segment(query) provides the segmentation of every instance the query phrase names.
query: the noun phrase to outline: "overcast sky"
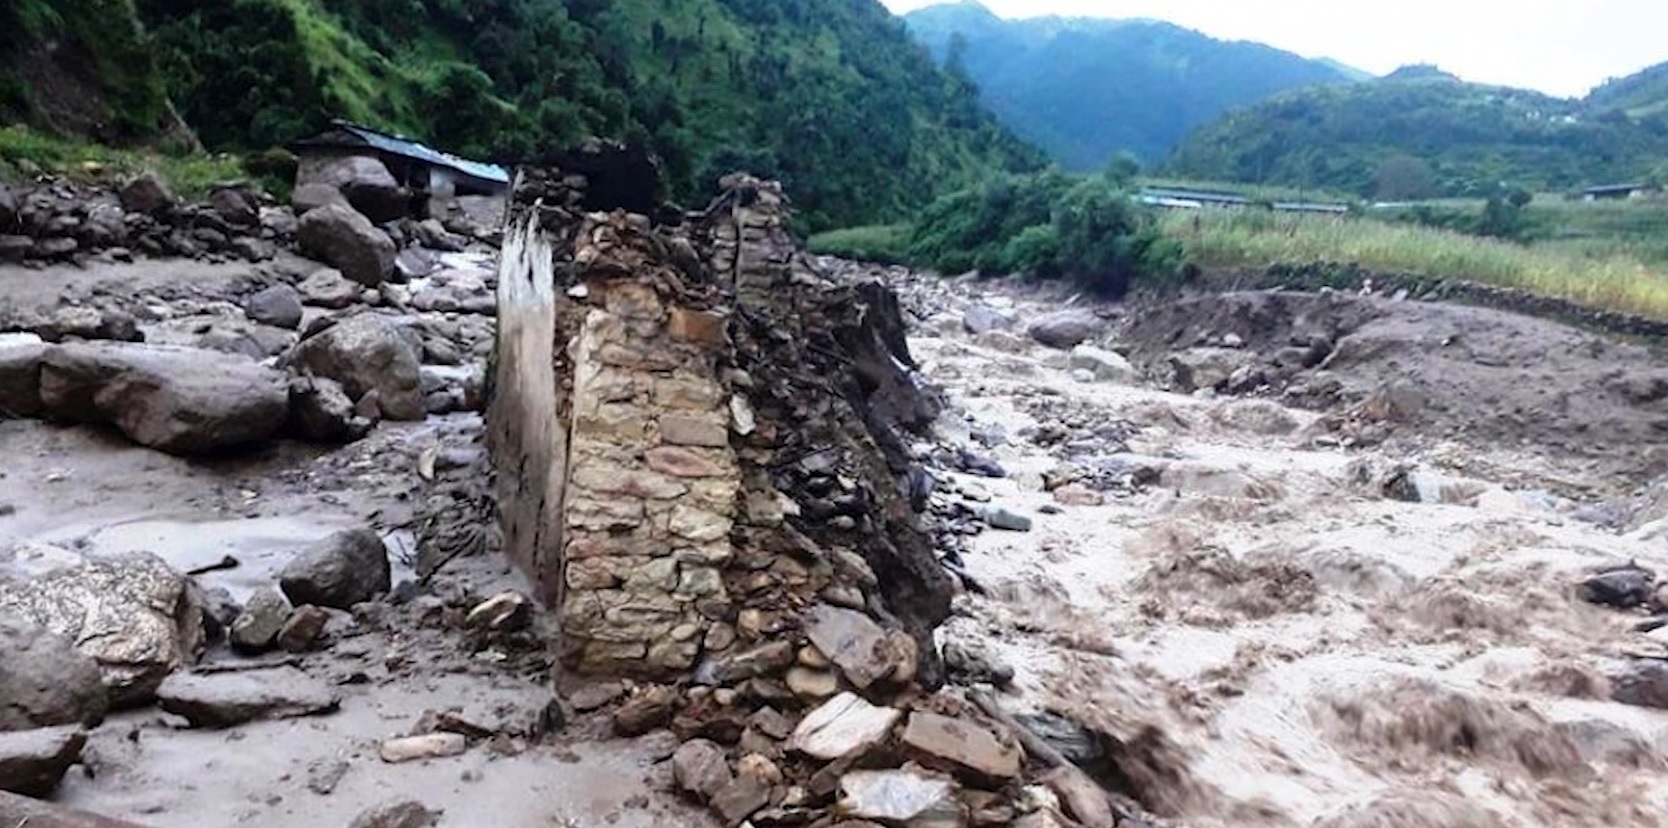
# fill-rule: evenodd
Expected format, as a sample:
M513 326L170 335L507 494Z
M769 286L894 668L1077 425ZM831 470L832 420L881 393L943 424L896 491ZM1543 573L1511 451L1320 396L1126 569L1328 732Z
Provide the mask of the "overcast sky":
M1468 80L1525 87L1563 96L1580 96L1608 77L1625 75L1668 59L1668 0L984 0L985 5L1004 18L1054 14L1121 18L1140 17L1162 19L1224 39L1255 40L1311 57L1330 57L1379 75L1411 63L1433 63ZM897 13L933 4L941 0L882 0Z

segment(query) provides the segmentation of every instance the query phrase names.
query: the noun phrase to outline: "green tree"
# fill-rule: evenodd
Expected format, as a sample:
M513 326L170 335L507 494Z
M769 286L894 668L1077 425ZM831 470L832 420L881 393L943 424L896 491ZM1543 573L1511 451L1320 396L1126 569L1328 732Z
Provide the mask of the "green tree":
M1398 154L1385 159L1378 167L1374 176L1374 192L1378 199L1389 201L1404 201L1431 198L1437 194L1437 182L1435 172L1426 161L1410 155Z

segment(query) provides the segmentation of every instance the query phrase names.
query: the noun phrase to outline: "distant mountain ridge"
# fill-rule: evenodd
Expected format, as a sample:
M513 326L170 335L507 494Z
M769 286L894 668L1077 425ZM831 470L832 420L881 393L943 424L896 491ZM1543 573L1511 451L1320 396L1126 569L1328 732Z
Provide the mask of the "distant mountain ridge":
M1668 170L1668 64L1602 85L1584 99L1562 99L1530 90L1470 83L1432 66L1407 66L1372 82L1293 90L1230 113L1190 134L1165 165L1173 174L1217 180L1323 188L1369 196L1482 196L1505 184L1537 190L1562 190L1645 178Z
M1350 83L1371 76L1333 61L1313 60L1258 43L1222 41L1169 23L1154 20L1047 17L1006 20L971 0L922 8L904 16L910 32L941 61L956 63L980 89L982 99L1010 129L1041 147L1068 170L1098 169L1123 150L1146 162L1161 161L1188 132L1230 110L1287 90L1322 84Z

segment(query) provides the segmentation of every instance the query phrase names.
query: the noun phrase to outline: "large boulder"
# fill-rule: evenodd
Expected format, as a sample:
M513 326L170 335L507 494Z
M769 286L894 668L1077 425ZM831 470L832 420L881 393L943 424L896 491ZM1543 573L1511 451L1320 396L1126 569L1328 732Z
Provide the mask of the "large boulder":
M363 313L342 320L300 343L289 357L290 363L302 372L339 381L347 395L359 403L367 394L376 393L376 406L384 418L396 420L422 420L426 414L421 379L421 338L382 315Z
M218 186L209 193L208 202L220 219L234 227L250 228L258 226L260 222L260 199L252 187L245 183Z
M1069 309L1042 315L1031 321L1026 329L1031 338L1048 347L1064 350L1070 349L1094 337L1104 329L1103 321L1091 311L1080 309Z
M410 207L409 193L403 188L380 160L366 156L347 156L304 167L297 187L315 184L326 185L339 191L353 208L378 224L406 217Z
M294 188L291 197L291 205L296 216L302 216L314 209L330 204L348 205L347 200L336 187L325 184L303 184Z
M205 640L202 597L194 583L148 552L90 560L24 580L0 581L0 614L10 614L65 638L98 664L112 704L119 707L149 701L158 685L171 672L198 659Z
M346 308L359 300L364 291L362 287L347 278L336 268L321 268L304 279L297 287L303 304L337 310Z
M292 330L300 327L304 314L301 294L292 286L279 284L262 290L248 297L245 302L245 311L249 319L258 323Z
M120 192L120 201L123 209L129 212L150 215L156 215L170 210L175 205L175 198L167 183L157 173L147 171L127 183Z
M86 733L75 727L56 727L9 733L0 733L0 790L31 797L44 798L52 793L72 765L79 761L87 738ZM33 820L25 819L17 826L34 825Z
M298 606L310 604L315 606L346 610L387 593L391 587L391 569L386 546L376 533L364 529L339 532L322 540L298 554L283 570L280 576L280 587L292 604Z
M41 343L32 341L0 342L0 416L27 417L39 416L41 412L40 381L41 366L47 346Z
M361 214L344 205L329 204L309 211L299 221L297 237L302 253L339 269L345 276L367 287L377 287L393 272L397 251L392 240Z
M92 658L77 650L69 639L41 626L13 617L0 616L0 732L64 725L98 723L108 710L108 696L98 664Z
M290 379L291 432L311 441L327 443L348 443L358 440L368 433L373 424L356 412L353 401L347 396L340 383L327 377L303 376Z
M196 349L114 343L69 343L49 349L42 360L40 391L44 411L51 417L74 422L111 424L139 444L177 455L208 455L269 440L282 428L288 417L289 395L285 375L245 357Z

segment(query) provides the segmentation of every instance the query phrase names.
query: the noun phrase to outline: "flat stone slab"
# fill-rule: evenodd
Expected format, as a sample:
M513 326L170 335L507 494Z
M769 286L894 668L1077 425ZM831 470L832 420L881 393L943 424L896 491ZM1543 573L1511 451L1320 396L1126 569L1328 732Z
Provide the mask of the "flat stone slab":
M872 820L889 824L914 824L915 820L938 825L933 819L941 815L953 819L959 814L959 806L954 795L955 786L951 781L904 770L884 771L852 771L842 777L840 783L841 790L840 811L854 818Z
M859 612L823 604L812 609L806 616L805 631L811 642L834 663L854 686L861 690L890 675L895 667L885 656L885 630L869 617Z
M790 744L793 749L818 759L833 760L862 751L885 740L903 714L896 709L872 705L855 694L847 692L834 697L807 715L793 733Z
M340 696L331 687L290 666L271 669L235 673L207 674L176 673L165 680L157 691L159 705L164 711L185 717L193 727L222 728L257 720L291 718L333 712L340 706Z
M974 722L931 713L916 712L911 715L902 736L903 744L922 755L923 763L938 766L967 778L972 782L998 782L1016 778L1020 775L1022 755L1019 747L1001 742L991 730Z
M79 760L88 735L78 727L68 726L19 731L0 734L0 790L35 797L45 797L51 794L69 768Z

